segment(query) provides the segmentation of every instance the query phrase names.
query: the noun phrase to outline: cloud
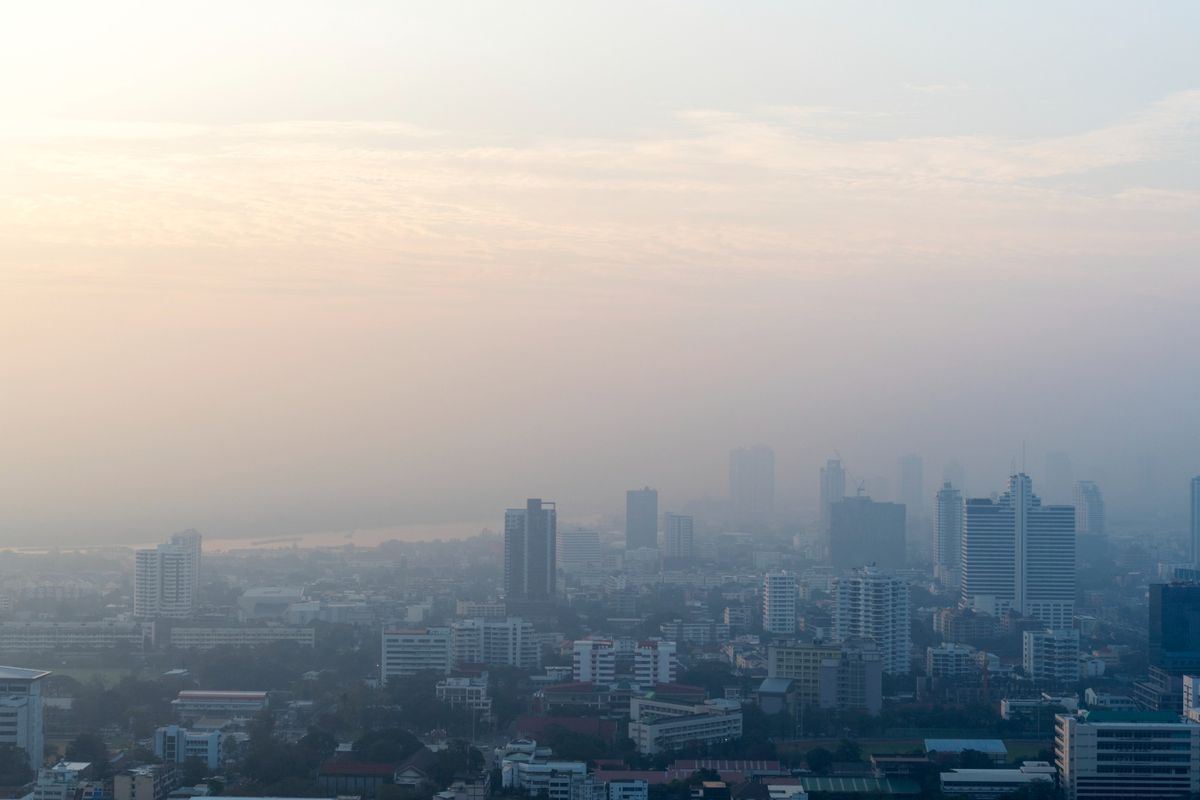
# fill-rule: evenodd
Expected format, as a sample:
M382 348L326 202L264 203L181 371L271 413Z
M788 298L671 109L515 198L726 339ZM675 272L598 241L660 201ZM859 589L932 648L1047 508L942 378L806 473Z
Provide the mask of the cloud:
M1195 158L1200 137L1200 91L1175 94L1129 118L1080 134L1032 140L972 137L871 138L874 116L835 108L767 107L744 113L702 109L682 115L679 126L629 139L553 139L501 146L460 133L432 131L399 122L303 121L233 125L37 123L9 126L0 171L0 255L22 267L1 278L79 274L81 253L96 280L187 275L218 286L277 279L337 282L348 275L393 285L422 280L450 283L527 275L660 275L671 281L681 274L833 274L920 265L933 269L1005 258L1020 261L1055 255L1178 254L1194 247L1198 233L1180 212L1194 207L1194 189L1156 187L1137 167ZM1049 178L1081 175L1119 165L1130 166L1120 184L1103 190L1047 184Z

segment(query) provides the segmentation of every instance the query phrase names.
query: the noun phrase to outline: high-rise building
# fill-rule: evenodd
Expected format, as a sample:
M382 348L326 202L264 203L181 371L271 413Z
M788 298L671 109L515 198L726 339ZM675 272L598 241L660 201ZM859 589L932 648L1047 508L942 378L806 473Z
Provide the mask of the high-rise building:
M1072 506L1044 506L1033 492L1030 478L1023 473L1011 476L1008 491L996 499L968 499L965 506L962 546L962 606L999 616L1011 610L1038 621L1048 628L1066 628L1072 625L1076 579L1075 550L1075 512Z
M1149 662L1152 667L1160 668L1172 675L1179 675L1200 673L1200 583L1178 583L1152 584L1149 588L1149 615L1148 634Z
M676 642L659 639L640 642L634 652L634 669L635 681L643 687L652 686L656 684L669 684L675 682L678 664Z
M795 576L786 572L771 572L764 575L763 598L763 630L770 634L787 636L795 634L797 618L797 587Z
M664 541L663 554L666 559L691 560L695 556L694 533L694 521L691 515L681 515L667 512L664 518Z
M906 562L906 522L905 507L899 504L876 502L866 496L854 496L832 504L829 543L830 560L835 568L844 570L872 563L884 569L902 569Z
M1076 532L1077 537L1092 536L1103 536L1105 532L1105 506L1102 494L1096 482L1084 480L1076 483L1074 492Z
M612 684L616 678L616 649L614 641L599 639L583 639L573 641L573 681L600 684Z
M1190 485L1190 529L1191 559L1194 566L1200 568L1200 475L1192 478Z
M1069 628L1043 631L1025 631L1023 635L1022 664L1026 677L1039 685L1063 686L1076 683L1079 679L1079 658L1080 638L1078 629Z
M658 549L658 494L656 489L646 488L626 491L626 549Z
M1188 798L1200 791L1200 725L1183 720L1178 713L1089 710L1056 716L1055 754L1060 786L1068 800L1161 800L1165 798Z
M770 522L774 512L775 488L775 457L772 449L762 445L732 450L730 454L729 494L731 519L734 525L750 527L763 526Z
M933 550L935 576L944 587L960 587L961 577L961 545L963 526L963 504L961 491L948 480L937 493L935 504L934 545Z
M453 666L453 637L451 629L446 627L403 629L384 629L382 636L382 652L381 679L384 684L393 679L406 677L422 672L449 673Z
M835 579L833 626L835 639L842 641L861 638L875 642L882 658L883 670L886 674L905 675L911 671L910 658L911 640L910 590L906 581L871 567L864 567Z
M926 506L924 483L923 460L919 455L909 454L898 459L897 466L897 483L898 501L905 506L909 519L923 517Z
M134 616L141 618L185 618L191 616L194 602L195 578L194 550L189 545L161 544L152 549L135 550L134 599Z
M836 459L829 459L820 471L820 492L819 496L820 508L820 524L822 533L828 533L831 522L831 508L832 504L840 501L846 497L845 471L840 460Z
M0 725L0 745L12 746L24 752L32 769L43 767L45 757L44 746L44 707L41 680L51 673L45 671L16 667L0 666L0 717L3 721Z
M568 575L590 574L600 571L603 565L599 535L596 530L580 528L560 528L557 533L557 565Z
M198 593L199 581L201 572L202 552L202 535L194 529L189 529L172 535L169 543L175 545L186 547L191 552L192 560L193 594L194 598Z
M519 618L509 617L503 620L480 618L458 621L451 624L453 659L454 666L475 665L515 667L521 669L538 669L541 665L541 649L532 624Z
M556 595L556 503L534 498L528 500L525 509L507 509L505 517L504 565L505 571L505 592L507 601L550 601Z

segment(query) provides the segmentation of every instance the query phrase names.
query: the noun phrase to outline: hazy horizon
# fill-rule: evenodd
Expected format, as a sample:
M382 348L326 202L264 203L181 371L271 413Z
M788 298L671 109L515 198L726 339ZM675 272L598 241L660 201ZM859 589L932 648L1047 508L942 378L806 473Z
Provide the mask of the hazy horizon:
M153 541L187 527L218 539L493 519L532 495L558 501L564 521L620 512L626 488L656 486L662 511L726 494L729 449L761 442L776 450L778 508L788 517L815 517L818 467L839 453L855 477L894 481L897 457L921 454L929 500L949 460L962 462L972 496L999 491L1022 457L1039 490L1047 453L1068 453L1074 478L1099 481L1113 517L1171 526L1187 511L1187 478L1200 472L1199 371L1200 224L1200 5L1185 3L954 4L780 3L49 3L16 5L0 35L0 443L0 546Z

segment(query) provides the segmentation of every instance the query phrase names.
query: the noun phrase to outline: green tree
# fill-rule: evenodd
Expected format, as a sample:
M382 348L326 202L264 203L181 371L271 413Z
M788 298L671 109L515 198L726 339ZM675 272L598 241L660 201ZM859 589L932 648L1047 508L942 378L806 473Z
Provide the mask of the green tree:
M22 786L31 781L34 775L27 754L22 750L11 744L2 744L0 748L0 785L11 787Z
M823 775L827 773L835 760L833 753L826 749L821 747L816 747L808 751L805 758L809 768L815 773L819 775Z

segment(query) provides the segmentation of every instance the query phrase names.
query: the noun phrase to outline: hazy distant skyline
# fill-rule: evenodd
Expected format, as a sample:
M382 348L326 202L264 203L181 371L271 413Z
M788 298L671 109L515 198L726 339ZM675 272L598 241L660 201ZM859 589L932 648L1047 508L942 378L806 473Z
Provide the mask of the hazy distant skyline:
M0 543L150 541L191 526L214 538L489 518L534 496L558 500L564 519L620 512L626 489L655 486L665 511L698 497L724 498L730 449L764 443L776 450L777 508L816 511L818 468L838 452L855 478L892 477L900 455L922 456L928 505L948 461L963 464L972 495L999 491L1023 452L1038 491L1047 452L1068 454L1074 478L1099 481L1113 521L1144 504L1183 518L1190 475L1199 474L1200 120L1200 6L1190 3L924 3L68 3L43 2L8 8L0 42Z

